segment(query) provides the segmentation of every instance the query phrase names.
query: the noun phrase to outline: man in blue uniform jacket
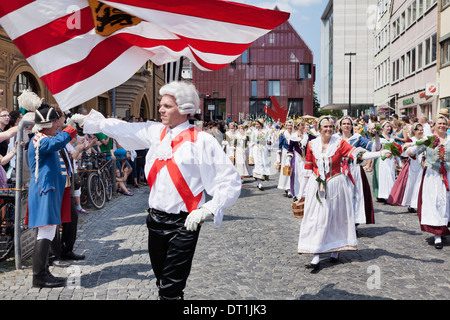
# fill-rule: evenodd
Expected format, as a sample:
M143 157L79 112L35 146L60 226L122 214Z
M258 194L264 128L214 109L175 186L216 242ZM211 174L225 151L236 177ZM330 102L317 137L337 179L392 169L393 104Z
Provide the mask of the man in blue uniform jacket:
M31 173L28 198L28 228L38 227L38 232L33 254L33 287L59 287L65 285L66 279L53 276L48 269L48 257L50 244L56 233L57 225L61 224L61 207L63 194L66 183L67 175L63 175L63 167L59 152L77 134L77 130L70 126L57 134L59 116L55 109L44 102L35 112L35 124L33 128L34 135L28 149L28 161Z

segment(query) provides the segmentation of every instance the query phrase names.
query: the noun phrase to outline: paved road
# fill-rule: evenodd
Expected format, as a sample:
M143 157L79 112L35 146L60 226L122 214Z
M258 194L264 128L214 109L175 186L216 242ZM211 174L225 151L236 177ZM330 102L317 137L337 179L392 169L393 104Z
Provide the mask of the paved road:
M276 186L278 176L274 175L266 184L266 191L259 191L252 179L245 179L240 198L235 206L227 211L221 228L217 229L210 220L205 222L202 228L192 270L185 292L186 300L317 300L418 299L431 300L448 299L450 292L449 238L444 240L444 249L436 250L430 242L432 236L420 231L417 216L403 208L375 203L376 225L360 225L359 251L341 253L340 263L331 265L328 261L329 255L322 255L322 269L316 274L311 274L303 266L311 260L311 255L299 255L296 251L299 229L301 220L294 218L290 208L291 200L283 196ZM68 287L51 289L38 289L31 286L31 261L25 261L22 270L16 271L13 260L0 262L0 300L117 300L155 300L157 296L156 286L147 251L147 230L145 225L148 187L134 190L136 194L131 197L121 196L108 203L105 208L80 217L78 236L75 252L86 254L86 260L74 262L70 268L51 267L54 275L70 277Z

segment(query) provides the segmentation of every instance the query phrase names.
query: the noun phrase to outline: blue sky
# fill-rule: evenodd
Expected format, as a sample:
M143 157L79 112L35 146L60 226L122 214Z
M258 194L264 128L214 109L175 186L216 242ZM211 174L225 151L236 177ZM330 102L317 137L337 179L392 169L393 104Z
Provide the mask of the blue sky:
M315 87L319 97L320 87L320 34L320 18L329 0L231 0L231 1L243 3L259 7L272 9L276 6L281 10L290 13L289 23L290 23L312 51L314 56L314 63L316 66L316 78Z

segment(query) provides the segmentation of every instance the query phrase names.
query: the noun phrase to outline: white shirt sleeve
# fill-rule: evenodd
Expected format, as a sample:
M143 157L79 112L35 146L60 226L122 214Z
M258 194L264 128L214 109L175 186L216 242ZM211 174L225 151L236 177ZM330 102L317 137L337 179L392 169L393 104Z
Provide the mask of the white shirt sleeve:
M220 144L212 137L205 134L204 145L201 146L202 150L202 157L200 165L200 170L201 180L204 188L207 193L213 197L201 207L204 207L213 213L215 226L219 227L223 219L224 210L234 205L240 195L241 189L241 179L238 172L232 163L223 151Z
M152 144L150 131L150 127L155 126L162 126L162 124L160 123L148 121L144 123L142 122L135 122L131 123L112 118L106 119L102 114L95 110L91 110L85 121L83 129L84 133L94 134L100 132L118 141L118 142L124 149L131 150L136 150L149 148Z

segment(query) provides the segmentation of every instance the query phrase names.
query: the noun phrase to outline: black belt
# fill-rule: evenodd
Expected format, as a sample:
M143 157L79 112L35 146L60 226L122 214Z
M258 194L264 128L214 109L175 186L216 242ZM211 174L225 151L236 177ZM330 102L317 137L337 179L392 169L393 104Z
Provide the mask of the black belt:
M178 212L180 213L170 213L164 212L153 208L149 208L148 207L147 212L152 212L156 214L163 215L174 215L178 214L183 215L187 215L190 213L183 211Z

